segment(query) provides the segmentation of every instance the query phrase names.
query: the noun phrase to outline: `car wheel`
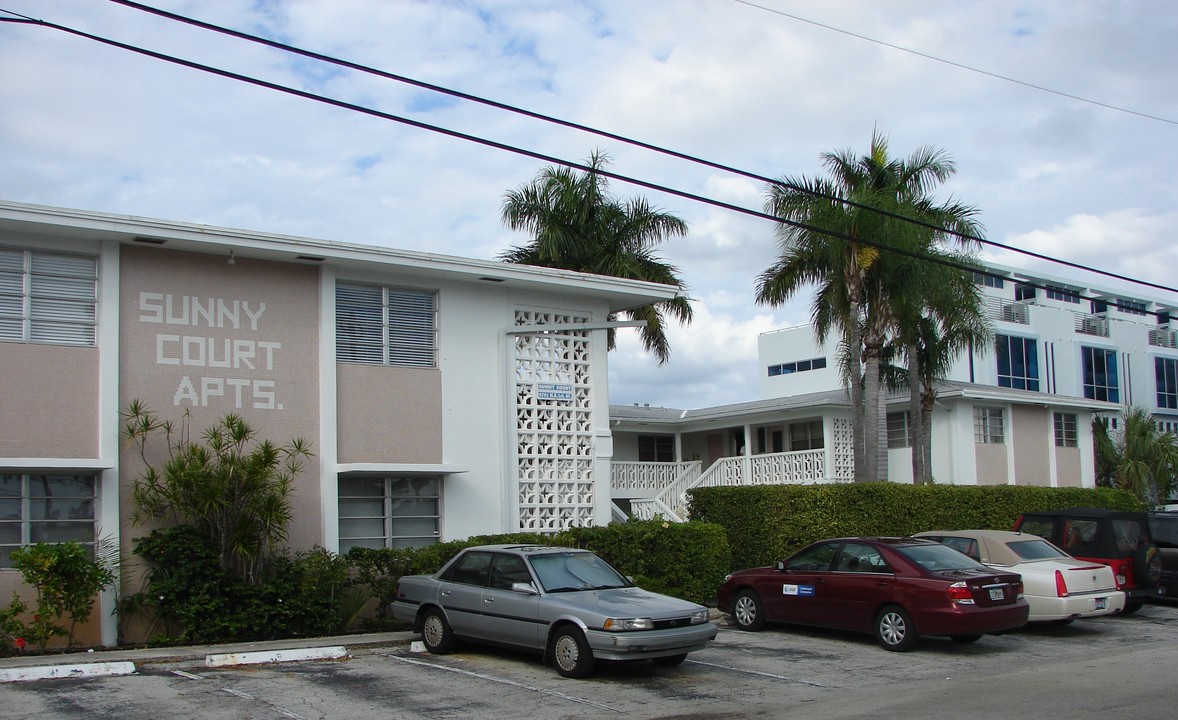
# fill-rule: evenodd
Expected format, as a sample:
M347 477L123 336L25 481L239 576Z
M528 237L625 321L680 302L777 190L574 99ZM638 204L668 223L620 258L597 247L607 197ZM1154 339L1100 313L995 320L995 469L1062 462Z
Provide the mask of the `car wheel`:
M1144 606L1144 601L1136 601L1126 602L1125 606L1120 614L1123 615L1133 614L1140 610Z
M980 634L965 634L963 635L951 635L950 638L955 642L961 644L970 644L979 640L983 636Z
M875 621L875 634L878 642L885 650L900 652L908 650L915 644L917 637L915 628L909 615L903 608L894 605L886 607L877 614Z
M686 653L681 654L652 658L653 664L663 667L672 667L680 665L688 658Z
M422 621L422 636L424 645L429 652L435 654L445 654L452 651L455 643L453 632L441 611L435 608L427 611Z
M1138 548L1133 558L1133 574L1138 584L1144 587L1156 587L1160 582L1162 570L1160 554L1156 545L1152 544L1145 544Z
M595 660L582 633L578 628L571 626L566 626L557 631L552 641L551 656L559 674L565 677L574 678L582 678L587 676L594 670Z
M765 622L763 603L755 592L750 590L746 590L739 592L733 602L732 617L737 627L742 630L749 631L756 631L764 628Z

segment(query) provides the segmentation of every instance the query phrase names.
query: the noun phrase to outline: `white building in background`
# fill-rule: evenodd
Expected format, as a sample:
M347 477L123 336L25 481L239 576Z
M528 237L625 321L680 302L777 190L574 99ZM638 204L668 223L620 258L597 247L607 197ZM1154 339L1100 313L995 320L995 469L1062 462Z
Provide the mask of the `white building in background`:
M963 353L940 388L933 416L933 477L940 483L1094 487L1094 465L1091 424L1095 416L1116 417L1129 406L1145 407L1165 430L1178 429L1178 335L1171 319L1178 311L1174 303L1003 266L990 266L978 279L995 332L995 344ZM610 408L615 439L614 472L615 499L638 515L682 513L682 491L698 485L797 482L837 482L851 480L850 441L851 409L840 376L835 344L817 340L810 325L763 333L758 342L761 401L736 405L688 410L617 406ZM893 482L912 482L906 394L887 399L888 473ZM649 463L675 463L678 469L652 467Z

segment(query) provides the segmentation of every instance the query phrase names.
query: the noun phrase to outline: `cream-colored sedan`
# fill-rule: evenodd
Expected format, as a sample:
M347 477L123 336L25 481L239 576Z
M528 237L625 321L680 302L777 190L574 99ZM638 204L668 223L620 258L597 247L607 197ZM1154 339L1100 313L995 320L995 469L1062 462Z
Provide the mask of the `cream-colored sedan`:
M1117 590L1112 569L1108 566L1077 560L1043 538L1027 533L989 530L924 531L916 535L936 540L991 567L1019 573L1023 578L1024 596L1030 608L1029 622L1050 622L1067 623L1077 619L1120 613L1126 602L1125 592Z

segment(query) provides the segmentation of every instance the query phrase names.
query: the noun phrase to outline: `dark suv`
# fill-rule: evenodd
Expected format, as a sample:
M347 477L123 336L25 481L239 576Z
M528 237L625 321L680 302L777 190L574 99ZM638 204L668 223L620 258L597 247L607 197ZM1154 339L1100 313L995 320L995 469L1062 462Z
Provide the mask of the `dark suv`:
M1024 513L1016 522L1014 530L1033 534L1045 538L1076 558L1113 567L1118 589L1127 592L1125 613L1135 612L1149 599L1163 596L1164 590L1160 585L1162 570L1158 547L1154 544L1147 514L1142 512L1127 512L1096 508L1074 508L1070 509Z
M1154 542L1158 546L1162 564L1161 583L1166 597L1171 599L1178 600L1178 510L1167 512L1152 512L1148 514L1151 533Z

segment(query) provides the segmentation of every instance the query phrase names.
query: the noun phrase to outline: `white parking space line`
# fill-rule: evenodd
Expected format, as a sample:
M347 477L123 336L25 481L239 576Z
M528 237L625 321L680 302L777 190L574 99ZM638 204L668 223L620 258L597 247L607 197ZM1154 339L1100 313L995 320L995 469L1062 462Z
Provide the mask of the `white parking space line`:
M722 669L734 672L759 676L815 687L822 688L827 687L819 683L765 672L749 670L713 663L690 659L685 662Z
M172 670L171 672L176 675L189 679L198 680L205 680L206 678L195 674L180 670Z
M306 718L282 707L275 705L264 700L259 700L253 696L245 692L229 687L221 687L220 690L226 693L245 700L252 701L261 702L267 705L279 714L292 720L307 720ZM178 676L193 680L203 681L210 679L203 676L181 670L174 670L169 671Z
M527 685L515 681L437 664L412 659L395 655L389 655L390 658L404 663L421 666L476 678L502 684L537 693L557 697L572 702L587 705L618 714L624 714L621 710L599 703L558 692Z

